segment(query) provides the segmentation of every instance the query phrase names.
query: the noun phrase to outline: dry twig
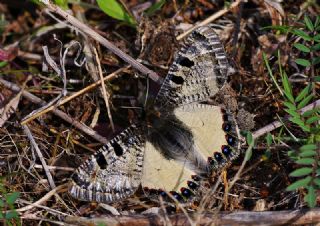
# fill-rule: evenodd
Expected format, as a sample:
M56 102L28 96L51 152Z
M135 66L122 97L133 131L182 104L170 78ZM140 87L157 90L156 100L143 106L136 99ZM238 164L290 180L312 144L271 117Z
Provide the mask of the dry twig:
M260 225L268 226L277 225L297 225L314 224L320 222L320 209L318 208L308 210L304 209L303 210L285 211L266 211L262 212L246 211L241 211L230 213L231 212L209 213L203 213L197 225L235 225L239 226ZM116 216L108 216L96 218L66 217L64 222L81 226L82 225L93 225L104 224L109 226L132 225L147 226L151 225L155 226L159 225L163 225L163 220L161 216L152 214L144 215L138 214L140 215ZM190 225L188 220L184 214L175 214L169 216L171 223L176 226L183 226Z
M41 1L47 8L49 10L55 13L56 13L62 17L69 23L80 31L91 37L95 40L100 43L111 51L133 67L139 71L143 74L148 76L154 81L160 84L162 84L163 79L159 76L153 71L149 69L134 59L130 56L126 54L106 39L91 28L80 21L57 6L53 4L48 0L41 0Z
M77 128L78 129L96 140L104 144L105 144L109 141L106 138L100 135L89 127L80 122L75 120L62 111L57 109L53 109L53 113L62 119L66 121ZM30 101L37 104L44 105L47 103L36 96L24 90L23 89L22 94L23 96ZM7 81L0 78L0 83L1 83L6 87L16 92L18 92L22 89L20 87L12 83ZM101 81L99 81L95 84L91 85L91 87L95 87L99 85Z
M25 133L29 139L30 140L31 146L36 152L42 164L44 170L49 182L50 187L53 189L56 187L55 182L54 184L53 178L47 166L46 161L45 161L40 149L39 148L31 132L28 127L29 126L23 125L25 126L22 126Z

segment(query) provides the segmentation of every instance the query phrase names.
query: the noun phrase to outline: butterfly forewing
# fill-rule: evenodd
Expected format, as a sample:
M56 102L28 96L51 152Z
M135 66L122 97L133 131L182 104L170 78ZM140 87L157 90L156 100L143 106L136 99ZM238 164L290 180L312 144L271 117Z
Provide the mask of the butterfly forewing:
M95 155L93 155L77 169L72 178L72 185L69 190L70 194L75 197L82 200L95 201L109 203L127 198L133 194L140 184L142 173L143 160L145 145L145 136L143 126L131 125L99 150Z
M227 79L227 73L228 63L224 49L217 35L211 27L207 26L196 29L187 39L184 46L181 49L176 56L174 61L156 98L155 105L160 110L166 111L166 110L175 108L181 105L205 100L209 97L215 95L221 88Z

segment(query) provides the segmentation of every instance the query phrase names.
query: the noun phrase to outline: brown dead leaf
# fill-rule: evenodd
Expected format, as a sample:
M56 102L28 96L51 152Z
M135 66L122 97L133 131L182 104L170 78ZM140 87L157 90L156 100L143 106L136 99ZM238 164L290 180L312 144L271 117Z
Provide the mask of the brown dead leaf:
M273 26L278 25L282 25L282 18L285 17L285 14L281 4L279 4L283 1L279 0L264 0L264 2L263 2L269 13L272 20L272 24Z
M8 100L5 96L0 93L0 106L2 106L0 109L0 129L4 124L16 110L19 103L22 92L21 90L19 93L14 96L9 101ZM5 103L7 104L3 104L7 101L9 102Z

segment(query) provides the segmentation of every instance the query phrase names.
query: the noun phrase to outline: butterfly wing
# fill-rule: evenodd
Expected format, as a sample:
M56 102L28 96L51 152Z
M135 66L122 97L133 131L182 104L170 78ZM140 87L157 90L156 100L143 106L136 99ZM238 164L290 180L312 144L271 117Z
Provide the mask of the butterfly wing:
M148 138L152 141L147 145L146 149L142 182L142 187L157 188L167 191L181 189L185 191L185 188L192 186L189 181L191 181L192 175L210 173L212 168L218 168L223 166L228 162L238 156L240 143L238 142L239 133L237 125L232 115L219 108L221 107L195 103L184 105L175 109L174 112L179 121L189 128L190 134L182 129L178 130L175 128L181 128L177 124L173 125L169 125L174 120L168 120L163 130L161 127L160 132L154 132L154 138L152 134ZM168 140L177 145L162 144ZM181 143L189 145L181 147ZM169 158L167 153L162 152L170 152ZM161 144L156 142L162 142Z
M140 184L144 154L145 142L145 135L143 131L145 131L142 126L131 125L99 150L80 166L72 176L72 184L69 189L70 194L74 197L83 200L109 203L124 199L128 197L134 193Z
M224 84L227 79L227 72L228 64L226 55L223 46L214 30L209 26L205 26L197 29L186 39L185 44L177 54L173 63L169 70L168 74L165 79L155 101L155 106L165 111L169 109L172 109L180 105L206 100L210 96L212 96L218 92Z

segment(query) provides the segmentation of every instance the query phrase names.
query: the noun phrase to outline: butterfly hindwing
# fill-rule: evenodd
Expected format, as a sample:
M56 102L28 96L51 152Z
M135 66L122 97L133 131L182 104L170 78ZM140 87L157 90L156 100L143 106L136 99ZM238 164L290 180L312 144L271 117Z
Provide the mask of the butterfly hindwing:
M197 29L190 35L188 37L184 45L178 53L164 81L155 101L155 106L163 110L172 109L180 105L206 100L208 97L212 96L218 92L224 84L227 79L227 72L228 64L226 55L223 46L214 30L209 26L204 26Z
M175 109L174 113L192 132L194 143L197 149L205 159L212 158L215 163L214 168L225 165L223 163L231 160L238 156L240 147L239 136L239 130L236 122L231 113L226 111L220 107L211 105L195 103L184 105ZM219 158L220 155L223 158Z
M136 190L140 184L141 179L145 145L145 137L144 130L141 126L131 125L99 150L98 152L93 155L77 169L72 178L72 185L69 190L70 194L75 197L82 200L103 202L108 203L124 199L132 195Z
M152 130L148 137L150 142L147 142L142 182L143 187L159 189L166 192L182 190L189 186L192 179L192 175L208 176L213 168L216 169L220 168L228 162L238 156L239 152L238 129L237 125L232 115L224 111L221 107L196 103L192 103L176 108L173 113L176 118L172 116L162 120L163 125L159 126L155 131Z

